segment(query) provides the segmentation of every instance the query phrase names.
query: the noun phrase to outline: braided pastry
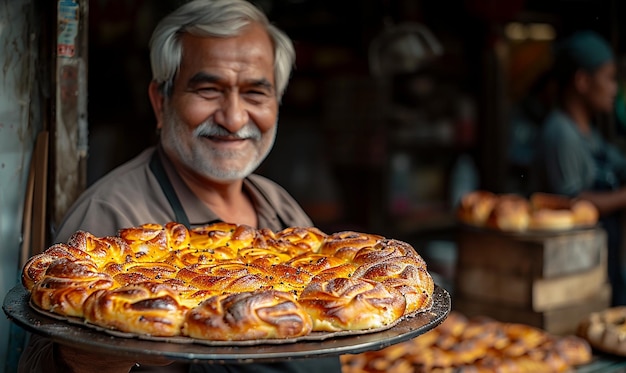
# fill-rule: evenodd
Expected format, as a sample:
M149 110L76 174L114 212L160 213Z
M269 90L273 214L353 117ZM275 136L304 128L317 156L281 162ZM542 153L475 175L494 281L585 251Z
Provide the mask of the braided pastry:
M382 372L374 368L396 365L405 367L407 372L456 372L551 373L574 371L573 367L592 362L591 346L583 339L572 335L566 336L556 336L534 327L522 324L501 322L485 317L475 317L469 318L457 311L452 311L443 323L431 331L414 339L377 351L371 351L356 355L342 355L341 359L344 371L352 373L365 373Z
M425 267L423 261L419 260L414 256L403 256L401 257L391 257L374 264L361 266L354 272L354 277L376 281L381 283L388 287L398 290L407 300L406 309L405 313L412 313L422 308L431 301L429 295L434 292L434 282L432 278L424 268Z
M39 308L65 316L83 317L90 324L135 334L157 336L188 336L199 339L235 341L274 338L298 338L314 331L325 332L378 329L391 326L402 317L431 308L434 283L424 261L409 244L377 235L347 231L327 235L317 228L293 227L277 232L221 222L189 230L180 223L170 222L165 225L151 224L121 229L117 236L99 237L79 230L67 242L54 245L28 261L22 272L22 283L31 293L32 303Z
M84 306L86 320L94 324L115 329L126 332L156 336L174 336L179 334L187 309L178 303L176 294L169 286L152 282L146 282L139 284L134 284L111 290L98 290L86 299Z
M194 338L212 340L247 340L277 338L292 338L307 335L312 329L311 317L303 310L292 294L273 290L255 292L247 292L214 296L204 301L187 313L183 328L183 333Z
M109 275L97 272L96 267L87 262L81 261L73 261L66 258L64 258L53 261L46 270L40 281L35 283L31 291L32 292L31 301L41 308L61 315L79 317L83 317L83 304L87 298L94 292L100 289L107 289L113 285L113 282Z
M387 287L378 282L362 279L335 278L327 282L313 282L304 289L299 298L299 302L313 318L314 330L329 331L370 329L390 324L399 319L404 313L406 306L406 301L400 292L393 288Z

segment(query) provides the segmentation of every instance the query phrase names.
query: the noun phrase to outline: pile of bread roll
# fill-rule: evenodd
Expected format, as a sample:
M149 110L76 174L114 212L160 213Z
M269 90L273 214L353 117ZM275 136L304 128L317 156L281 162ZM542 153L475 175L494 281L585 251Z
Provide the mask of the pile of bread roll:
M463 196L456 210L456 216L460 222L477 227L484 227L504 231L514 232L567 230L582 227L589 227L597 224L599 214L597 208L589 201L582 199L574 199L559 195L544 193L534 193L528 198L515 194L498 194L483 190L475 190Z
M581 321L578 327L578 335L584 338L590 343L592 347L605 352L626 357L626 306L616 306L600 311L591 313Z
M593 352L587 341L576 336L556 336L534 327L523 324L499 322L485 317L468 318L457 311L452 311L448 317L440 326L414 339L377 351L371 351L356 355L345 355L341 356L343 373L352 373L455 372L485 372L546 373L571 371L573 367L591 362Z

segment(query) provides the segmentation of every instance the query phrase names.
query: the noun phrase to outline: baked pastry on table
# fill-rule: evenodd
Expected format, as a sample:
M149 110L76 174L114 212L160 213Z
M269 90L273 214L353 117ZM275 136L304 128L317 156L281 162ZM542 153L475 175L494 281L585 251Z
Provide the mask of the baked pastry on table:
M487 220L486 226L490 228L504 231L521 232L527 230L530 223L530 216L531 214L529 201L522 197L514 194L506 194L498 196L498 197L494 206Z
M590 345L582 338L575 336L555 336L537 328L522 324L501 322L485 317L469 318L457 311L452 311L444 322L434 329L414 339L377 351L371 351L355 355L341 355L343 373L416 372L477 372L546 373L571 371L574 367L588 363L593 359Z
M590 201L579 199L573 199L560 195L545 193L533 193L528 199L516 194L497 194L482 190L476 190L465 194L457 207L457 219L462 223L477 227L484 227L496 230L510 232L545 231L563 231L581 227L588 227L596 225L599 217L598 209Z
M605 352L626 357L626 306L616 306L605 310L589 314L579 325L577 334L588 341L592 347Z
M457 219L464 223L480 227L485 225L499 197L494 193L484 190L475 190L462 196L456 211Z
M92 325L132 335L156 337L186 337L206 341L261 341L269 339L297 339L311 334L343 331L366 332L390 327L403 318L431 309L434 283L423 260L410 244L376 235L349 231L327 235L316 228L292 227L278 232L225 223L219 223L190 230L180 224L172 222L165 225L151 224L123 229L114 237L98 237L80 230L65 243L56 244L28 261L22 270L22 283L30 293L31 304L39 310L61 316L81 319Z

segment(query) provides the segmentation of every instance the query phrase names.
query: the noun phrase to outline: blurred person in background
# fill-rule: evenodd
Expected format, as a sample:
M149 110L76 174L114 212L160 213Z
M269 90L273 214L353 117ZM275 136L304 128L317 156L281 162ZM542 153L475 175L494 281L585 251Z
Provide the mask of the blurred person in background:
M617 89L615 57L611 47L600 35L592 31L578 31L555 45L553 76L558 87L556 106L548 115L543 123L537 144L537 151L534 163L539 191L585 199L593 203L600 212L600 221L608 236L608 273L613 291L612 305L626 304L626 297L621 266L621 216L626 204L626 158L618 148L607 142L594 123L598 116L612 114Z

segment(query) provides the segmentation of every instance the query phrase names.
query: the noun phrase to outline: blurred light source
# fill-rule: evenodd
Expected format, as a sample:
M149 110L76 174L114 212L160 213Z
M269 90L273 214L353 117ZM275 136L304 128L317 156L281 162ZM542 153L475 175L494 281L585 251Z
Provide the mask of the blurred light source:
M538 23L536 24L530 24L528 27L529 33L529 37L534 40L543 41L550 41L555 39L556 35L553 25L545 24Z
M508 39L516 41L526 40L528 37L528 33L525 25L521 23L517 22L511 22L505 26L505 34Z
M528 40L539 41L550 41L555 39L556 33L554 28L552 25L545 23L535 23L525 24L518 22L511 22L506 25L504 31L507 39L514 41L524 41Z

